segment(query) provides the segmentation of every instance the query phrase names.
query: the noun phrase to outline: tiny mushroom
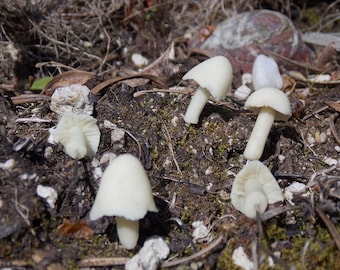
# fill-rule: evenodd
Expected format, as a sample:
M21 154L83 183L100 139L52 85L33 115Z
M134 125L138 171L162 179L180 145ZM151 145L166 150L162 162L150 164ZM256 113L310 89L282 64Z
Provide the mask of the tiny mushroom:
M193 124L197 124L199 120L199 117L204 107L210 96L213 96L214 99L219 100L224 99L231 85L233 76L233 70L231 64L227 58L223 56L216 56L206 60L194 67L185 74L182 79L185 80L192 80L196 81L199 85L196 92L193 97L188 107L184 117L185 122Z
M116 216L116 224L118 237L122 245L127 249L133 249L137 243L139 235L139 219L142 219L148 211L158 212L153 197L150 183L147 175L139 159L131 154L122 154L113 160L104 172L94 203L90 212L90 219L95 220L104 216Z
M270 57L268 57L262 54L259 54L255 59L253 66L252 73L252 78L254 90L257 90L266 87L271 87L279 89L281 89L283 82L282 78L280 74L278 66L274 59Z
M255 160L253 161L249 161L236 176L232 186L231 195L231 202L235 208L250 218L256 219L257 213L262 214L266 209L268 205L284 200L281 190L276 180L267 167L259 161Z
M258 113L258 116L250 137L246 146L244 153L244 157L249 160L258 160L262 155L265 146L266 140L269 134L272 125L274 120L281 121L287 121L291 116L291 111L290 102L288 98L285 93L275 88L267 87L258 90L249 96L244 106L246 110L247 109Z
M84 158L85 156L90 157L94 156L98 149L100 138L100 132L98 127L96 123L96 119L91 116L84 114L77 114L68 112L63 114L59 120L58 124L56 128L50 131L54 141L62 144L66 153L74 159L78 160Z

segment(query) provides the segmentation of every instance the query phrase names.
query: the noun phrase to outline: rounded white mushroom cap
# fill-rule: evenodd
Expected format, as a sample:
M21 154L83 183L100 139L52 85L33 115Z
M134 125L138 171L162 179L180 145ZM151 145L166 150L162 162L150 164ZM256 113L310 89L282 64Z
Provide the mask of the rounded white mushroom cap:
M292 116L290 102L287 96L282 91L275 88L270 87L266 87L258 90L252 93L248 98L244 105L245 109L258 113L263 107L268 107L272 109L276 112L275 115L275 120L284 121L288 120Z
M112 161L112 163L108 166L104 172L94 203L90 212L90 219L95 220L103 216L119 216L131 220L138 220L144 217L147 211L159 212L158 211L153 198L151 187L148 177L139 159L131 154L122 154Z
M266 87L271 87L279 89L282 87L283 83L282 77L281 77L278 66L274 59L265 55L261 54L259 54L255 59L253 66L252 73L253 84L254 90L257 90Z
M185 74L182 79L187 80L191 79L195 81L203 88L207 89L214 98L218 100L224 99L231 85L233 76L233 72L232 65L226 57L222 56L215 56L204 61L194 67Z
M83 114L78 114L67 112L62 115L57 125L56 129L50 131L54 141L63 145L65 152L73 158L78 160L85 157L93 157L98 149L100 138L100 132L98 127L96 123L98 121L91 116Z
M256 212L263 213L267 207L268 204L272 204L279 201L283 201L284 198L280 188L276 180L267 167L257 160L249 161L236 176L232 186L231 195L231 202L235 208L250 218L256 218Z

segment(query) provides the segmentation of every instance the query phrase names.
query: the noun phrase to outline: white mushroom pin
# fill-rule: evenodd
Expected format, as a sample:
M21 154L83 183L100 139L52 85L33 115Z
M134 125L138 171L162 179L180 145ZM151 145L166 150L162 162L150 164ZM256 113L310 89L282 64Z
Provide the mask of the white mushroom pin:
M199 117L204 107L210 96L218 100L224 99L231 85L233 76L233 72L232 65L226 57L222 56L216 56L206 60L194 67L185 74L182 79L187 80L191 79L197 82L199 86L190 103L185 114L184 118L185 122L193 124L197 124L199 120Z
M291 116L291 111L290 102L287 96L281 91L275 88L267 87L258 90L249 96L244 106L246 110L247 109L258 113L258 116L250 137L246 146L244 153L244 157L249 160L258 160L262 155L265 145L266 140L268 136L274 120L283 121L287 121Z
M139 219L142 219L148 211L158 212L152 194L151 186L147 175L139 159L130 154L123 154L114 159L104 172L94 203L90 212L90 219L95 220L104 216L115 216L118 236L120 243L127 249L133 249L137 243L139 235Z
M251 219L256 219L257 213L261 214L265 211L268 205L284 200L281 190L276 180L267 167L259 161L255 160L253 161L249 161L244 167L236 176L232 186L231 195L231 202L235 208Z
M252 78L254 90L257 90L266 87L271 87L279 89L281 89L283 82L282 78L280 74L278 66L274 59L270 57L268 57L262 54L261 54L256 57L253 65L252 74Z
M51 130L51 134L54 141L62 144L66 153L74 159L78 160L87 157L93 157L97 151L100 139L100 132L98 127L96 123L97 120L91 116L83 114L78 114L67 112L62 115L55 130Z

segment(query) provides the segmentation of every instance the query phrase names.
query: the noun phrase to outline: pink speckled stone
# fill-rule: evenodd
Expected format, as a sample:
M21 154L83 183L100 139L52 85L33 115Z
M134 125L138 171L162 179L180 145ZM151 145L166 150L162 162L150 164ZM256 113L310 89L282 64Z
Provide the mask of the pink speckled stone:
M260 53L265 53L265 51L270 51L296 61L303 62L315 59L315 53L306 45L302 41L300 34L291 21L285 16L280 13L268 10L255 10L239 14L224 21L217 25L213 33L200 47L204 49L208 49L227 56L231 61L235 68L243 72L251 72L253 63L256 56ZM278 60L279 65L289 68L288 62Z

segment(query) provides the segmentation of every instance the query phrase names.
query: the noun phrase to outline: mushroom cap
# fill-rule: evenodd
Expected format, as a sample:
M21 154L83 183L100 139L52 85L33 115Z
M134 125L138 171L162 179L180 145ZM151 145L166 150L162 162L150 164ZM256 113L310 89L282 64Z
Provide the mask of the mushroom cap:
M244 105L245 109L258 113L262 107L269 107L276 111L275 120L282 121L286 121L292 116L290 102L287 96L282 91L275 88L270 87L266 87L255 91L248 98Z
M266 87L273 87L278 89L282 89L283 81L278 66L274 59L265 55L261 54L259 54L255 59L253 66L252 73L252 78L254 90L257 90Z
M182 79L187 80L191 79L195 81L203 88L207 89L215 99L220 100L225 98L228 91L231 85L233 76L233 72L232 65L226 57L222 56L215 56L204 61L194 67L185 74Z
M245 109L258 113L263 107L267 107L271 108L276 112L275 116L275 120L280 121L287 121L292 115L292 113L289 100L285 93L278 89L271 87L265 87L255 91L249 96L244 106Z
M100 138L100 132L98 127L96 123L97 120L91 116L83 114L78 114L67 112L62 115L57 125L56 129L52 130L51 133L54 141L62 144L66 153L75 159L80 159L86 156L89 157L93 157L98 149Z
M131 220L138 220L144 217L147 211L159 212L158 211L153 198L151 186L147 175L139 159L131 154L122 154L113 160L104 172L94 203L90 212L90 219L93 220L97 219L103 216L119 216Z
M244 213L247 206L245 204L251 202L246 197L246 185L248 181L253 181L252 187L256 186L260 188L256 191L254 187L252 191L258 193L259 191L266 196L266 201L270 204L280 201L284 200L281 190L276 180L267 167L257 160L249 161L236 176L232 186L231 195L231 201L235 208L240 211ZM261 210L261 206L259 210ZM254 184L257 183L258 185Z

